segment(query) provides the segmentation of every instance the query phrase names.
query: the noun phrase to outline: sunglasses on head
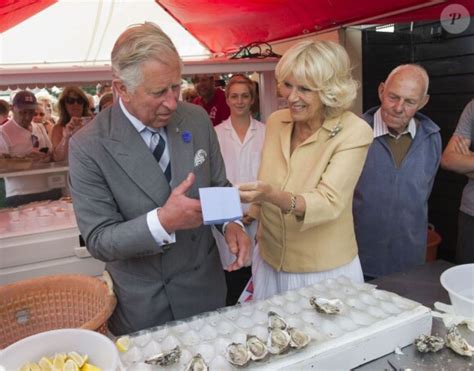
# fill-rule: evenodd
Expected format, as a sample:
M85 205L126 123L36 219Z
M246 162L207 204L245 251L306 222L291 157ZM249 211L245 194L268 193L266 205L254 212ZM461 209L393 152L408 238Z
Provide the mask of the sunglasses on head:
M66 103L71 105L76 103L79 104L84 104L84 100L80 97L78 98L66 97L65 100Z

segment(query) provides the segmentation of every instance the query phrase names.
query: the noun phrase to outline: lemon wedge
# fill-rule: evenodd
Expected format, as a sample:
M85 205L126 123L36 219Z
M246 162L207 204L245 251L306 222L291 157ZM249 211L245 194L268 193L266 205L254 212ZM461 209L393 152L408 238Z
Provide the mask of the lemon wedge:
M98 367L89 363L86 363L82 366L81 371L100 371L102 370Z
M78 353L74 351L68 353L68 359L69 359L75 362L79 369L80 368L81 368L86 361L87 361L88 357L87 355L83 356L82 356Z
M18 369L21 371L27 371L40 370L39 366L36 363L28 362L24 364Z
M63 369L63 371L79 371L79 367L77 366L76 362L71 359L68 359L65 363Z
M116 345L119 351L123 353L124 352L125 352L129 349L131 341L129 336L122 336L116 340Z
M42 357L38 363L41 370L42 371L52 371L53 367L53 363L52 362L49 358L45 357Z
M65 358L66 358L64 354L56 354L54 357L53 361L52 365L53 364L52 370L55 371L62 371L64 367L65 361L64 363Z

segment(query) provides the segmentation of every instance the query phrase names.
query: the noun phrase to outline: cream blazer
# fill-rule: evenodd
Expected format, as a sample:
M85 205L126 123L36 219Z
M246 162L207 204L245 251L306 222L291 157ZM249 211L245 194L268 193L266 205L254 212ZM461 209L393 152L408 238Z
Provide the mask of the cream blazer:
M353 192L363 168L369 146L373 139L372 129L366 122L349 111L338 117L326 120L321 128L296 148L290 157L290 142L293 124L289 110L285 109L273 113L268 120L258 179L267 182L281 190L302 196L306 203L305 217L299 218L293 215L286 215L276 206L267 202L252 205L251 214L260 220L257 234L261 257L277 271L294 272L317 272L332 269L348 263L358 254L354 230L352 211Z

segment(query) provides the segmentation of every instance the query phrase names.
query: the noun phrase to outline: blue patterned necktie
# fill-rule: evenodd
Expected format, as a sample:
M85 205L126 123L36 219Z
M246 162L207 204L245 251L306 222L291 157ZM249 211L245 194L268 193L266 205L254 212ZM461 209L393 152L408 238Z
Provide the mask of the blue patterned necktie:
M165 153L166 147L166 142L164 138L157 132L151 131L152 133L151 144L155 146L153 150L153 154L160 166L163 171L166 178L169 184L171 181L171 166L169 158L169 154Z

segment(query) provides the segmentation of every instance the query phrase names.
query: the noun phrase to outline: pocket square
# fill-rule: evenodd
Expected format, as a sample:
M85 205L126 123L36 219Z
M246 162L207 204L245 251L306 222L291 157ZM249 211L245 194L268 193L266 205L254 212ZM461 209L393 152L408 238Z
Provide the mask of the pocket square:
M194 160L194 167L198 167L199 166L205 162L207 156L208 156L205 150L201 149L200 149L195 153Z

